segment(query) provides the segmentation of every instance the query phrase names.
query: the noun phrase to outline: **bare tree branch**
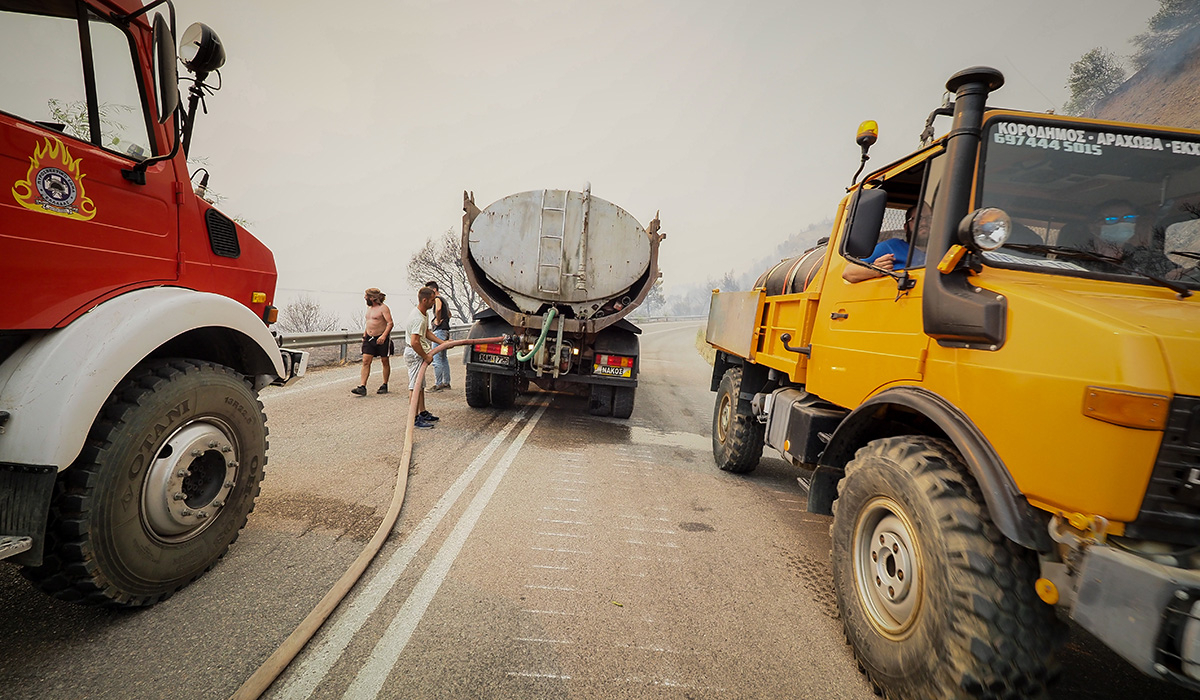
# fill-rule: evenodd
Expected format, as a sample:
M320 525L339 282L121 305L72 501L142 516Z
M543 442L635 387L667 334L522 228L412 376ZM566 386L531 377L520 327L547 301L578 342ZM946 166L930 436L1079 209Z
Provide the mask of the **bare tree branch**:
M469 322L484 306L483 301L471 286L464 269L460 254L460 235L453 229L449 229L439 236L428 239L422 249L413 255L408 264L408 281L415 286L421 286L432 279L438 283L442 298L447 302L452 318L456 318L461 322Z
M277 325L280 331L293 333L335 331L341 324L336 314L325 312L317 300L307 295L303 295L281 308Z

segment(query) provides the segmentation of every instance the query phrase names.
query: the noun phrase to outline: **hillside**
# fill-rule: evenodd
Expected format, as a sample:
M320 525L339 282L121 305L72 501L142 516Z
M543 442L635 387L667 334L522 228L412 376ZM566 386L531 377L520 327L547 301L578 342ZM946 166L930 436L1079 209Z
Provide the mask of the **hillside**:
M1193 30L1179 39L1166 51L1150 64L1132 76L1111 95L1095 105L1094 116L1101 119L1200 129L1200 32Z

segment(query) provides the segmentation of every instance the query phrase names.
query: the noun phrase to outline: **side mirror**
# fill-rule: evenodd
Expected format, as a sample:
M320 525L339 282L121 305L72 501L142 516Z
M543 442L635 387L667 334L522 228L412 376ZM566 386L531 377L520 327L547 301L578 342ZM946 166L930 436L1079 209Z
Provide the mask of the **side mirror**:
M219 38L211 28L201 23L194 23L184 32L180 45L180 55L185 66L190 71L197 74L206 74L223 66L225 59L225 51Z
M859 259L869 257L878 242L882 227L887 201L887 192L881 189L860 189L853 196L849 206L851 219L843 244L843 253Z
M164 124L176 110L181 102L178 86L177 57L174 44L174 38L171 34L168 24L161 14L156 14L153 25L153 51L155 83L155 100L158 107L158 124Z

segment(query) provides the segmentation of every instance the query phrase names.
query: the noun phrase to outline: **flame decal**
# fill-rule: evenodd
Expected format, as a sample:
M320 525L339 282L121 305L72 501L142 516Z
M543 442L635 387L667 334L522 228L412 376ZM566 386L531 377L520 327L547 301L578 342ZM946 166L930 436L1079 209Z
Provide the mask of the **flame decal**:
M82 221L92 220L96 213L95 203L85 195L83 181L85 177L81 169L81 159L76 159L71 156L65 144L56 138L46 138L44 146L36 146L25 180L17 181L11 190L16 201L27 209Z

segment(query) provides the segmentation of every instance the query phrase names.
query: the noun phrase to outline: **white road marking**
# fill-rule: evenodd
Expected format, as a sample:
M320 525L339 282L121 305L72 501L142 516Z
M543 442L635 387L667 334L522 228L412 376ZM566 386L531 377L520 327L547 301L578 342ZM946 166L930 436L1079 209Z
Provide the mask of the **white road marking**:
M350 700L377 696L446 577L468 538L512 463L546 410L547 404L542 404L511 444L466 509L405 602L388 627L343 697Z
M523 609L522 612L533 614L544 614L570 616L580 616L580 613L575 613L559 611L528 609Z
M570 680L572 676L546 673L520 672L508 671L506 675L515 677L532 678L542 678L562 680Z
M551 590L567 592L575 592L578 590L572 587L540 585L532 584L527 584L523 587L530 589L547 590Z
M530 566L533 568L545 569L554 570L570 570L570 567L566 566L544 565L539 565L535 564Z
M308 698L340 658L355 634L360 630L443 519L500 445L504 442L514 427L527 418L528 410L522 410L511 419L478 455L439 500L380 570L373 575L363 588L329 625L319 644L312 647L295 667L291 677L281 690L278 697L282 700Z
M535 638L522 638L512 637L512 641L519 641L535 643L541 643L558 644L573 645L575 642L568 640L558 640Z
M579 538L583 539L590 538L586 535L575 534L569 533L563 533L545 532L539 531L535 533L539 535L558 537Z
M544 551L558 553L563 553L585 555L591 555L593 552L556 548L531 547L531 550L538 551Z
M543 522L555 524L568 524L586 526L590 526L590 523L579 521L548 519L539 518L538 521Z

